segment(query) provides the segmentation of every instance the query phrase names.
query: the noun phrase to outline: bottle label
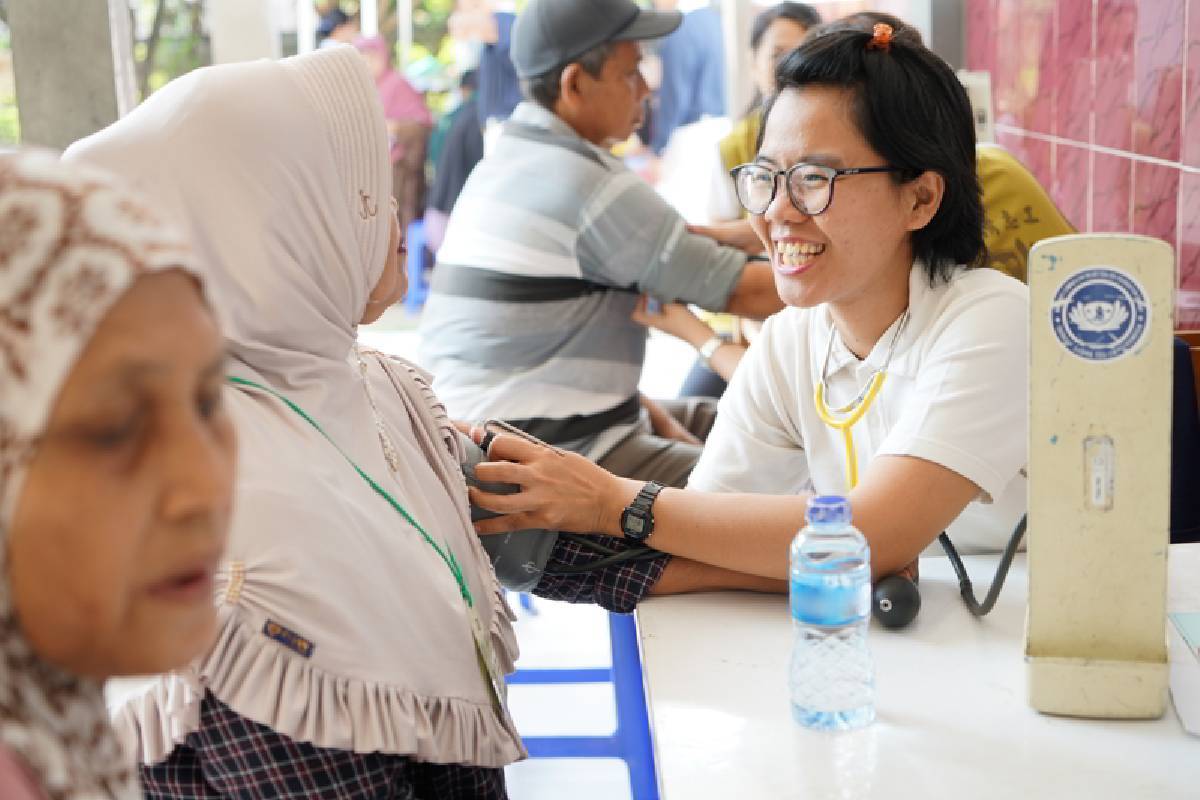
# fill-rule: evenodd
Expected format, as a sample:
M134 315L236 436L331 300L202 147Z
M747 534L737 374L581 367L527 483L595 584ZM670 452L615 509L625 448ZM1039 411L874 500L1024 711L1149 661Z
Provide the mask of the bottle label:
M868 572L864 568L851 573L827 574L804 572L792 575L790 585L790 606L793 619L803 624L825 627L837 627L856 623L867 618L870 612L871 592Z

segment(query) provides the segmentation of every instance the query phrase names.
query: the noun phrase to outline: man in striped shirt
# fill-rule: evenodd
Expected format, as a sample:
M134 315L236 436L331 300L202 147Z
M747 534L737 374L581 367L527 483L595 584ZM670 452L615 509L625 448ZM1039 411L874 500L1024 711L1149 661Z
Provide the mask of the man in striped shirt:
M513 30L512 57L528 101L519 105L494 146L472 172L451 214L422 323L422 362L436 374L434 387L453 417L464 420L503 419L544 440L586 455L617 474L682 487L701 450L694 433L705 434L715 412L691 404L693 431L637 391L645 350L645 330L630 319L640 294L760 318L782 308L768 265L748 262L745 252L688 231L680 215L606 149L625 139L641 124L648 90L640 71L640 40L662 37L679 26L680 13L643 11L628 0L530 0ZM510 548L495 565L508 586L522 585L521 573L533 581L564 547L552 535L530 539L517 559ZM587 597L604 605L621 606L603 597Z

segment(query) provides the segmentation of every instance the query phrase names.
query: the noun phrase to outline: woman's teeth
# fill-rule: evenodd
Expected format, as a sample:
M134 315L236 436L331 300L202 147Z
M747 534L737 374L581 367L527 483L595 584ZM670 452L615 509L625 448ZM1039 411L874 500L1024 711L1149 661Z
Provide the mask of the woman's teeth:
M780 261L784 266L799 266L805 264L824 251L825 245L817 244L793 242L777 242L776 248Z

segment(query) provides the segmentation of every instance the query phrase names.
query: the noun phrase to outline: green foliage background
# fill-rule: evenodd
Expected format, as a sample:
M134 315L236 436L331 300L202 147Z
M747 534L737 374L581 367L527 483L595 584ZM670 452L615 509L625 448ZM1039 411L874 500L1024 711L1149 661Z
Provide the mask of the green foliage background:
M211 62L209 38L202 25L203 0L129 0L134 41L133 50L142 97L146 96L174 78ZM413 44L407 55L405 67L423 62L423 67L444 75L453 60L453 45L447 34L447 22L454 9L454 0L399 0L413 3ZM19 121L11 67L11 37L5 21L4 0L0 0L0 146L19 142ZM379 16L382 32L394 40L397 20L397 0L376 0L379 4ZM358 13L360 1L337 2L346 13ZM436 91L429 99L434 110L440 109L445 94ZM284 52L295 52L295 39L284 37ZM156 38L151 35L157 14L162 14ZM331 7L335 2L316 0L315 5L319 9ZM154 38L152 55L150 40Z

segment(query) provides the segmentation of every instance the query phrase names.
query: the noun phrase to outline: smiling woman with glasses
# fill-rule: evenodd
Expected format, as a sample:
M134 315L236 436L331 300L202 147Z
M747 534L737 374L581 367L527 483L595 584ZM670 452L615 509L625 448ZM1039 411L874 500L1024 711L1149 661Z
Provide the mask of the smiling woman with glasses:
M855 523L869 539L875 579L905 570L945 529L963 552L999 551L1008 542L1025 506L1027 288L994 270L973 269L983 262L983 218L970 104L952 69L906 29L877 24L874 30L837 28L806 41L778 67L779 92L767 107L756 159L733 170L738 195L772 265L777 289L789 307L770 319L733 376L712 433L686 490L664 489L652 504L653 526L646 543L665 552L747 573L784 579L788 544L803 523L806 502L814 494L848 495ZM641 483L612 477L580 459L500 435L491 443L491 457L520 463L483 465L476 470L481 480L521 483L523 491L503 497L476 493L476 503L509 514L477 525L483 534L537 526L620 535L622 512L642 490Z

